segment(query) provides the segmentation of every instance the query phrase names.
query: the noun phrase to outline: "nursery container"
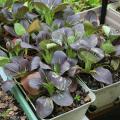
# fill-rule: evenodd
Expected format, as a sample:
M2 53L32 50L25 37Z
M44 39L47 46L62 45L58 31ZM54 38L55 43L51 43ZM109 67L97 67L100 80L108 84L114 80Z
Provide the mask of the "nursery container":
M70 111L60 115L54 118L48 120L70 120L68 119L75 120L88 120L88 119L85 115L86 112L91 103L93 103L95 100L95 96L93 92L91 92L91 91L84 83L80 81L79 84L80 82L80 84L87 93L89 90L89 96L91 100L91 102L89 102L81 106ZM29 120L38 120L41 119L36 117L36 112L34 115L35 110L36 111L34 106L24 91L21 86L18 85L17 87L17 85L13 87L11 91L12 95L13 94L15 98L21 106L24 111L26 114ZM9 79L4 72L4 71L1 67L0 69L0 75L1 75L3 80L5 81L9 80ZM42 119L45 120L47 119Z
M96 106L98 112L99 111L100 111L108 107L118 98L119 98L120 94L120 82L116 82L118 83L115 83L111 85L105 87L97 90L92 90L95 94L96 95L96 99L94 103L92 105ZM110 26L114 28L119 31L120 29L120 16L113 11L113 10L108 8L107 13L106 20L105 24ZM90 10L94 10L99 16L101 8L99 8L101 7L92 9ZM81 20L85 19L84 18L84 17L89 10L86 11L82 12L81 13Z
M89 91L89 97L91 98L91 102L85 103L87 104L81 105L81 106L74 109L70 111L55 117L51 119L42 119L45 120L71 120L69 119L74 120L88 120L87 116L86 118L85 115L85 114L88 109L88 108L90 105L91 104L94 102L96 97L95 96L93 92L85 85L86 84L81 81L79 81L80 85L84 88L82 89L85 89L86 92ZM33 106L34 111L36 111L34 105L33 104L28 97L27 97L29 100L29 104L30 102L31 106ZM27 96L26 94L25 94L24 92L25 96ZM22 89L21 86L20 88Z
M116 10L119 6L120 8L120 1L114 3L112 3L108 6L109 8L110 9L114 11L114 12L120 16L120 12L119 12Z

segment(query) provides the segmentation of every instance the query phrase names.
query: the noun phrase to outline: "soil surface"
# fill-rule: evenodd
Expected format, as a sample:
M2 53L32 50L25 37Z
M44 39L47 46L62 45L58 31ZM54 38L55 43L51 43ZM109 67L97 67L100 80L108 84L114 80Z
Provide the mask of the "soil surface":
M93 78L91 78L93 77L87 74L84 74L80 76L84 81L90 89L96 90L104 87L108 85L105 85L107 84L101 83L97 81ZM112 73L113 75L113 83L119 82L120 80L120 68L119 71Z
M6 94L6 93L2 91L1 86L1 82L0 84L0 120L27 120L25 115L23 111L21 109L19 105L14 98L10 93Z

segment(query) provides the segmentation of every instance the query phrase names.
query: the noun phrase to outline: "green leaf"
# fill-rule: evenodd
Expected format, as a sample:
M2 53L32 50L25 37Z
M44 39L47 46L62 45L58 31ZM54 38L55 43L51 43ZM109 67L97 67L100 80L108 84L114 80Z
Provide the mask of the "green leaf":
M96 31L96 29L93 25L93 24L88 21L85 21L84 24L85 32L86 36L89 36L95 33Z
M115 69L113 70L117 70L118 69L120 64L120 60L118 59L113 60L111 62L111 66Z
M9 58L5 57L0 57L0 66L4 66L5 64L9 63L10 59L9 61Z
M108 54L115 52L115 47L110 43L106 43L102 44L102 47L101 47L104 51L107 55Z
M109 26L103 25L105 26L102 26L103 31L107 37L108 36L109 36L111 29Z
M21 36L25 34L26 32L25 28L19 23L15 23L14 26L15 31L17 35Z

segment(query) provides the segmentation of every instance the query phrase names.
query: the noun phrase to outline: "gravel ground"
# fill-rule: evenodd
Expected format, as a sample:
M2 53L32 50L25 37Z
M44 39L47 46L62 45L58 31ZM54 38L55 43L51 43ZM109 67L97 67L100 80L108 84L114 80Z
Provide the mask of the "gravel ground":
M21 109L19 105L15 100L13 96L9 93L9 94L4 93L1 88L1 82L0 84L0 120L27 120L25 115L23 111Z

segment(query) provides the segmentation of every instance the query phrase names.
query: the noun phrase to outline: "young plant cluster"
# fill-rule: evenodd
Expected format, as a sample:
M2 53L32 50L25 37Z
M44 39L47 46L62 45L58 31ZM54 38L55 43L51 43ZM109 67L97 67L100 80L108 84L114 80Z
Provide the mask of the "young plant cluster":
M78 93L74 97L70 94L77 92L76 91L79 85L76 79L80 77L83 73L91 75L94 79L98 81L109 85L113 83L111 69L118 70L120 61L119 59L120 55L119 32L112 28L108 26L100 26L99 21L97 14L93 11L89 11L86 15L83 21L81 21L81 16L78 12L76 15L74 10L68 3L61 0L23 0L19 1L7 0L0 9L0 43L1 41L0 50L0 66L4 68L5 73L11 78L16 78L18 82L22 85L26 92L30 95L36 98L37 97L35 104L36 104L36 110L38 114L41 118L46 118L53 112L55 104L62 106L68 106L72 105L74 101L80 101L81 97ZM13 87L15 83L11 80L3 83L2 88L7 91Z

